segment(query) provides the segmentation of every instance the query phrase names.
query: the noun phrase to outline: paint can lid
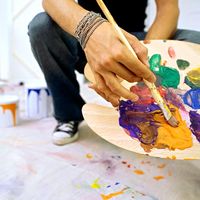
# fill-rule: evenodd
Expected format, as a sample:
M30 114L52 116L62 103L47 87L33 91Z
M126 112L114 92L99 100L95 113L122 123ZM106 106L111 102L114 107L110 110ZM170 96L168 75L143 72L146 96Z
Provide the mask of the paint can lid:
M18 96L12 95L6 95L2 94L4 95L0 95L0 105L5 105L15 103L17 103L19 100Z

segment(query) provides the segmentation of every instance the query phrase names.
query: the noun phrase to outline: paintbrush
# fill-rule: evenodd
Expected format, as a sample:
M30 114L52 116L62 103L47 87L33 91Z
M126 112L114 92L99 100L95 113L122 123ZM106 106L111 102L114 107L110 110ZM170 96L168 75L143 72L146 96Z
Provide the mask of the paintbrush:
M165 102L158 91L155 85L156 84L151 83L144 79L143 80L144 82L150 90L152 95L156 102L160 107L163 113L165 118L170 125L174 127L177 127L179 122L177 120L172 114L170 110ZM134 51L130 44L124 35L122 31L115 21L111 14L102 0L96 0L99 6L108 20L112 25L114 28L118 36L121 41L129 50L132 54L133 56L137 57L137 56Z

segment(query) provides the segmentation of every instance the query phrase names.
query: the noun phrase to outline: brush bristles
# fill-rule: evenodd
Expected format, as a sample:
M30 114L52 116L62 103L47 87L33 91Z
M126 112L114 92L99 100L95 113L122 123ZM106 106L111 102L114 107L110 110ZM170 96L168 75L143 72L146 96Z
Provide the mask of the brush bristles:
M173 115L168 121L169 124L174 127L178 127L179 123L175 117Z

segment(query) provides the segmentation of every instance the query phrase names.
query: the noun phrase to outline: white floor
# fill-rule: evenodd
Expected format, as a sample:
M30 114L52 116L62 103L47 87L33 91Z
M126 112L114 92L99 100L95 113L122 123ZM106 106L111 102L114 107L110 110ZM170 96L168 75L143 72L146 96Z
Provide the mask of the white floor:
M62 147L53 145L51 141L51 133L56 123L53 118L48 118L41 120L28 120L24 118L17 127L4 129L0 129L0 200L89 200L124 200L139 199L145 200L149 199L170 200L198 200L200 196L200 161L188 161L167 160L149 157L133 153L119 148L105 141L98 136L83 122L80 127L80 139L76 142ZM87 100L88 101L104 102L85 86L82 89Z

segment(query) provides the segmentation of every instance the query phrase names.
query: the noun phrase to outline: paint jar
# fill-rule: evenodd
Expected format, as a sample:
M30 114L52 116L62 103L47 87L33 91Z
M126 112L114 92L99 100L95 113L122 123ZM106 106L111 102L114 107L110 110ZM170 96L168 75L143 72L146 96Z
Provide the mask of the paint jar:
M49 91L47 87L44 83L30 83L25 85L25 99L26 109L25 107L26 112L26 116L29 118L35 119L39 119L48 117L52 116L52 99L50 95Z
M13 95L2 95L4 94L0 95L0 128L4 128L9 127L16 126L18 122L19 111L18 107L19 99L17 96Z

